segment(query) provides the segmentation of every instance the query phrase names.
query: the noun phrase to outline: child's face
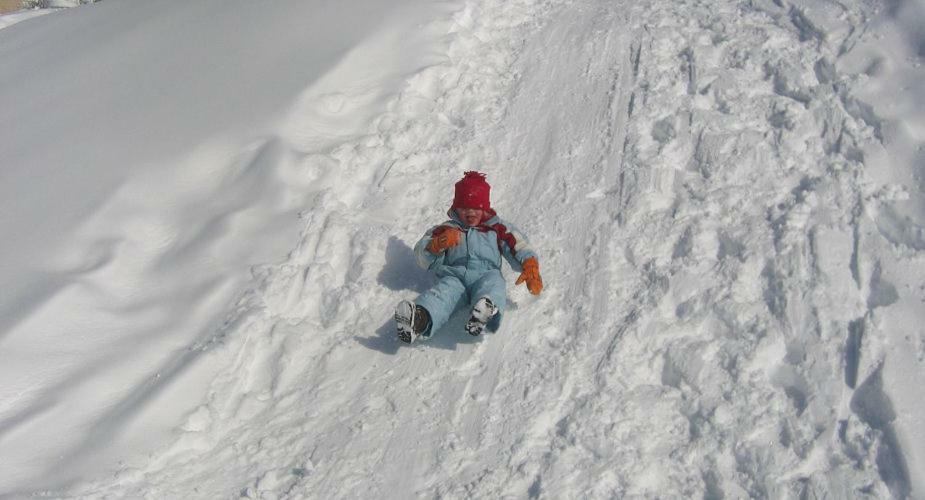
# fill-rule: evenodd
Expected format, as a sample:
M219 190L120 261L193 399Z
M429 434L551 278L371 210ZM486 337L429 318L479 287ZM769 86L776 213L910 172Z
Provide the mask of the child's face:
M457 208L456 212L462 222L471 227L479 225L482 221L485 213L484 210L476 208Z

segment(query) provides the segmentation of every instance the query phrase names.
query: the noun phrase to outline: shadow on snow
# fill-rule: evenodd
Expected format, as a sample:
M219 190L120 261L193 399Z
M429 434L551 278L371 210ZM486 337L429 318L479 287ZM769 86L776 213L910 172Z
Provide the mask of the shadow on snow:
M461 344L473 344L480 341L480 337L472 337L465 332L464 327L469 311L463 307L454 312L446 324L432 335L429 339L417 342L410 347L397 340L394 318L389 317L373 336L365 337L355 337L359 343L370 349L391 355L395 354L400 347L418 348L424 345L439 349L454 350ZM380 285L397 292L410 291L420 294L427 290L435 281L431 275L417 266L412 248L394 236L389 238L385 255L385 264L377 279ZM396 303L402 298L396 295Z

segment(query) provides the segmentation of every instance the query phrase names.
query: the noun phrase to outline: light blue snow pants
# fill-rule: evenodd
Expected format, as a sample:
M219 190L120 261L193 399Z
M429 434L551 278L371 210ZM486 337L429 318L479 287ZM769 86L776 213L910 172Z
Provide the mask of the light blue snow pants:
M467 305L471 308L482 297L488 297L498 309L498 313L489 323L488 328L491 332L497 330L502 312L506 304L506 283L499 269L489 269L485 270L466 270L461 278L455 275L445 275L431 288L419 296L414 302L427 310L431 319L431 324L423 334L426 339L442 327L454 312L459 308Z

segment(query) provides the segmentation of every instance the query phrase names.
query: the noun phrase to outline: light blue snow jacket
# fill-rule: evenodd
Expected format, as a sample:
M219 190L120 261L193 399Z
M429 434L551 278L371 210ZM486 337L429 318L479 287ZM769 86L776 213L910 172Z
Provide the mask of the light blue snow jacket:
M526 259L537 256L521 232L495 215L477 227L468 227L459 219L454 210L449 210L448 215L452 218L442 224L431 228L415 246L414 251L418 265L435 273L437 277L451 275L462 278L467 271L476 271L492 269L500 270L502 254L509 263L515 272L521 272L523 263ZM432 239L434 231L444 226L460 229L463 233L459 245L450 248L440 255L435 255L425 249Z
M467 227L452 209L447 213L451 219L429 230L415 246L414 251L418 265L433 272L438 277L438 283L419 297L414 302L428 310L431 318L431 325L423 335L428 337L442 326L457 308L467 304L471 307L480 297L488 296L500 312L488 326L489 331L497 330L506 302L506 284L501 273L502 255L516 272L521 272L523 261L537 256L521 232L492 213L491 218L476 227ZM460 243L437 255L433 254L426 249L436 231L443 227L455 228L462 231Z

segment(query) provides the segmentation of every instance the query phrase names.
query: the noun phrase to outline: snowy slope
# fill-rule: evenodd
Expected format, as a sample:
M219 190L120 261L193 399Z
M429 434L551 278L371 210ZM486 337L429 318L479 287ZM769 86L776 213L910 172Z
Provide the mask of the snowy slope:
M617 2L601 0L481 0L437 4L382 21L386 34L333 61L314 84L271 107L259 147L236 149L257 127L245 115L230 123L221 113L203 121L221 131L219 147L189 130L196 152L165 171L141 162L106 208L77 219L86 229L58 242L84 263L111 233L138 249L65 270L39 260L51 277L66 278L74 300L56 316L46 308L64 292L25 295L35 274L14 265L8 273L29 310L4 305L0 319L15 327L0 343L3 360L28 351L31 363L50 349L35 338L56 317L72 324L80 301L99 300L126 281L161 279L172 285L155 296L137 291L130 305L105 310L127 339L119 356L138 352L137 340L153 331L169 348L157 349L170 382L130 379L155 372L113 365L99 380L125 376L127 397L102 416L89 412L91 386L53 381L73 377L49 362L46 376L29 367L2 368L4 379L22 373L16 394L4 384L0 410L0 451L19 473L0 484L3 493L125 497L497 498L726 497L923 497L922 381L925 374L922 146L921 34L925 16L920 4L899 2L882 9L862 2ZM547 288L539 298L510 287L511 310L500 333L473 340L450 324L427 344L404 347L392 338L391 307L429 286L429 276L416 268L409 250L424 229L443 219L453 183L467 168L488 171L497 210L533 237ZM111 461L87 470L75 454L67 477L50 477L53 465L34 465L42 457L18 442L59 439L58 397L84 412L92 443ZM27 249L50 247L50 240L4 245L4 262L34 263ZM247 254L221 266L183 256L191 248L215 246L233 235L227 246L191 255ZM266 235L256 229L290 211L301 213L294 244L288 223ZM254 263L253 276L220 286L193 285ZM235 184L245 166L220 157L251 150L253 183ZM146 308L160 297L175 301L155 326L146 328ZM244 221L216 233L199 220L242 212ZM185 238L164 238L126 213L166 223ZM39 188L24 190L37 161L12 170L18 191L43 196ZM146 426L173 429L172 437L133 442ZM195 312L198 304L214 318L185 326L175 313ZM140 197L159 185L177 209ZM5 29L26 37L49 16ZM79 330L81 346L108 325L91 323ZM264 83L295 79L286 68L264 73ZM79 353L70 357L75 367L94 373L94 360ZM426 41L433 52L408 62L407 50ZM348 77L376 62L379 80ZM23 208L3 224L35 224ZM201 10L188 6L170 14L184 20ZM198 106L199 95L161 100ZM32 153L25 130L12 144ZM376 14L357 10L344 14L372 22ZM200 37L205 54L221 36ZM266 247L291 250L280 263ZM408 40L425 21L427 38ZM192 190L188 199L175 194L183 184ZM29 380L44 382L46 391L30 389ZM48 221L49 234L67 225Z
M198 403L221 366L211 362L201 348L221 330L222 321L251 278L251 266L283 259L297 240L301 212L318 194L311 167L302 162L304 146L323 150L363 132L408 75L429 64L440 48L439 32L418 29L418 25L442 11L443 5L427 2L300 2L277 2L273 10L249 1L218 2L116 1L61 11L0 29L0 122L5 124L0 146L0 227L7 236L0 250L0 380L0 493L62 485L90 470L115 468L119 462L165 444L178 419Z

